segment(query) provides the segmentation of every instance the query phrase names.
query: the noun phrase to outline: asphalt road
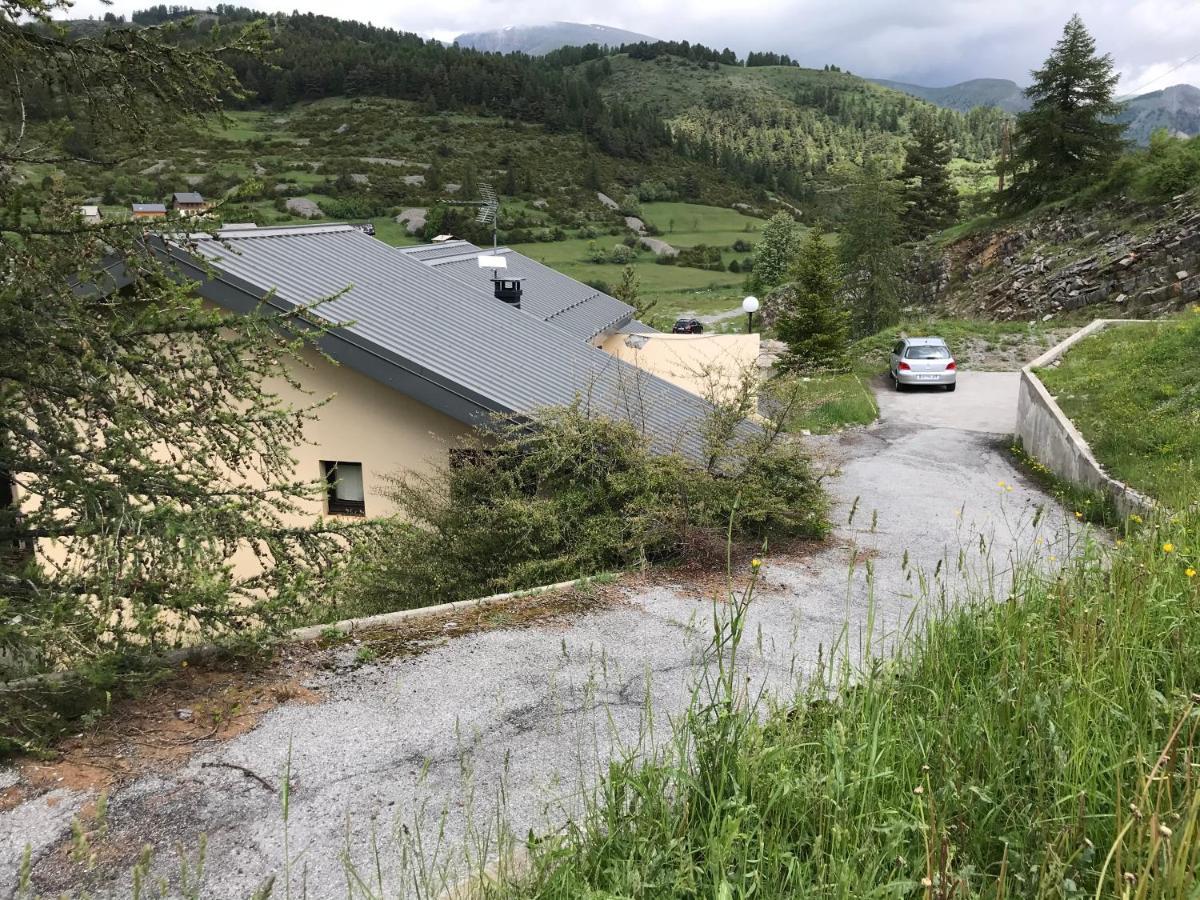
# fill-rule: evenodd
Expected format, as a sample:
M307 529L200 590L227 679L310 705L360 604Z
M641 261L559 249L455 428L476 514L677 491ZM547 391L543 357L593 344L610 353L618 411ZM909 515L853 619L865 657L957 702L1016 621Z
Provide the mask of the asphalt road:
M318 704L284 703L243 736L206 750L169 776L143 777L109 798L109 842L128 849L148 842L161 849L156 870L168 876L177 870L175 844L195 851L201 832L208 834L203 897L246 898L270 873L278 876L274 896L281 896L285 834L296 896L303 878L309 897L346 897L345 853L371 884L381 878L388 896L432 896L417 885L462 872L472 860L492 856L498 822L520 834L559 826L579 805L612 755L653 747L668 738L669 718L687 707L711 630L712 598L694 584L625 589L623 601L562 624L495 630L451 640L422 655L317 676L312 686L326 698ZM836 503L834 535L826 546L805 556L768 559L748 627L747 675L783 702L819 656L838 644L856 650L866 642L868 620L875 622L874 647L881 650L910 615L930 609L919 590L923 575L933 592L963 598L1004 577L1018 557L1049 565L1070 551L1073 523L1009 462L1004 439L1015 419L1016 374L962 373L959 391L896 393L879 384L882 421L874 427L813 441L820 465L835 472L827 483ZM85 877L48 850L68 839L70 816L91 797L60 790L0 813L0 888L12 877L25 842L33 844L35 883L48 893L88 891L102 897L128 896L128 874L106 857ZM203 763L232 763L279 780L290 755L292 797L286 828L279 798L236 771ZM1035 509L1049 508L1035 526Z

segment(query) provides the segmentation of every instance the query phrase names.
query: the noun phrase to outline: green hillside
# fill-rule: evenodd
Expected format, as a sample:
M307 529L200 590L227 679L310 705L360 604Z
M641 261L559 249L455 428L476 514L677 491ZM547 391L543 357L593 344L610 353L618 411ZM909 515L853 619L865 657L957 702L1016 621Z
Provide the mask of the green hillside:
M697 62L665 54L646 59L619 54L604 61L596 80L604 97L629 106L648 108L668 122L679 151L693 159L711 160L754 181L770 184L802 200L815 201L821 184L841 163L859 161L866 150L898 160L915 115L935 116L960 159L981 160L994 156L1002 112L984 108L965 114L943 109L844 72L806 69L794 66L742 66Z

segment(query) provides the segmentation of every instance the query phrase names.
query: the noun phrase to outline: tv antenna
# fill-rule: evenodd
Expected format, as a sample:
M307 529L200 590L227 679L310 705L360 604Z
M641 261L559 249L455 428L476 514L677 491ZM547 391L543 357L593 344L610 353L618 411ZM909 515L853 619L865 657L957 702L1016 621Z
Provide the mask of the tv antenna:
M473 201L465 200L459 200L443 201L450 205L477 207L476 222L481 225L491 225L493 234L493 250L498 249L497 223L500 203L496 191L490 183L480 182L478 186L478 194L482 199Z

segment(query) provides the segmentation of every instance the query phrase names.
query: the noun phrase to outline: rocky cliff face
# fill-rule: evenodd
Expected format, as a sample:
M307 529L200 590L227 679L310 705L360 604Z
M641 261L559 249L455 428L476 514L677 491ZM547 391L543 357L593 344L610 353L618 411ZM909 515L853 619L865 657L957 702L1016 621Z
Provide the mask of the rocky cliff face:
M1041 216L1013 227L971 236L940 250L924 249L915 256L916 279L922 286L925 300L945 305L958 314L1003 319L1052 319L1061 312L1092 305L1118 308L1117 314L1159 316L1200 298L1200 197L1193 191L1159 207L1135 207L1122 203L1104 203L1085 213L1070 211Z

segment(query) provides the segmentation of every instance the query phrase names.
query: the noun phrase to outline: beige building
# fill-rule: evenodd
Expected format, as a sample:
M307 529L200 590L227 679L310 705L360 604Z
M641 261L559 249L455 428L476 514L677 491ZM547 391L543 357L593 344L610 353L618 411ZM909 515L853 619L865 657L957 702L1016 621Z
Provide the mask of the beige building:
M299 478L326 478L330 488L312 515L377 516L393 512L386 496L386 476L405 470L425 471L449 463L451 450L466 444L473 429L495 414L535 415L540 408L580 403L593 413L629 419L642 429L655 448L699 460L703 454L699 427L711 410L699 380L688 375L690 361L709 366L754 363L758 337L687 336L682 340L659 334L634 320L632 307L511 251L501 250L508 264L502 278L479 266L480 249L461 241L397 249L344 224L284 228L238 228L211 235L193 235L190 244L166 243L163 250L198 284L201 295L216 305L243 314L263 304L281 310L321 303L317 311L325 321L340 323L319 340L322 355L313 351L297 375L307 394L294 395L298 405L329 397L296 453Z
M719 402L732 401L744 387L746 380L757 381L760 345L759 334L671 334L652 332L618 332L604 336L599 347L613 356L699 396Z

